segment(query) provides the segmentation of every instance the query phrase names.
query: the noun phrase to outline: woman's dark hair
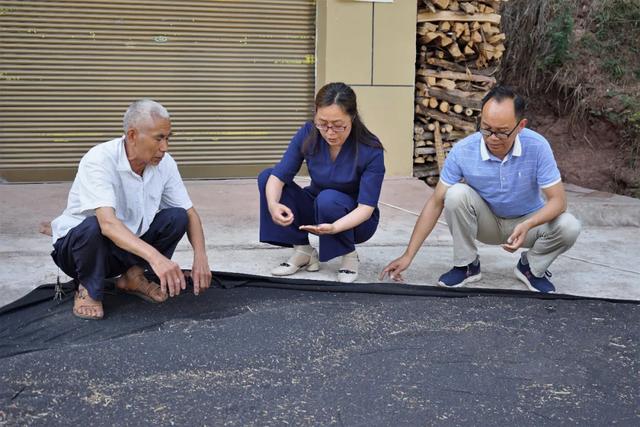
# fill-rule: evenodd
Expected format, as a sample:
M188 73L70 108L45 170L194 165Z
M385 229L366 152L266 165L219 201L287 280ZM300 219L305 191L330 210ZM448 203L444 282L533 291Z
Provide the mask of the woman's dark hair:
M360 118L357 107L356 95L352 88L346 84L341 82L328 83L320 89L316 95L314 114L321 108L333 105L338 105L346 114L350 116L352 121L350 138L356 142L356 154L359 143L374 147L384 149L381 143L378 139L364 124ZM315 154L318 150L317 144L319 131L314 125L311 131L303 143L302 150L303 154Z
M516 119L520 120L524 117L526 106L526 102L523 97L519 95L510 88L502 85L498 85L494 87L483 97L481 105L482 109L489 100L494 99L498 102L501 102L506 99L510 99L513 100Z

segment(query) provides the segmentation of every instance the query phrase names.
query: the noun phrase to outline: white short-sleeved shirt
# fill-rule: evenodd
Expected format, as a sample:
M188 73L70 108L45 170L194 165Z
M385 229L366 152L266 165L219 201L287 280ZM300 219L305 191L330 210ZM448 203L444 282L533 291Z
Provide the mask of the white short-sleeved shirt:
M191 208L192 204L174 160L167 152L157 166L147 165L141 177L131 169L124 146L124 136L92 147L81 159L78 170L68 197L67 207L63 213L51 223L54 243L87 218L95 215L95 209L102 207L114 207L116 216L130 231L139 236L145 233L159 210L172 207L180 207L186 210Z

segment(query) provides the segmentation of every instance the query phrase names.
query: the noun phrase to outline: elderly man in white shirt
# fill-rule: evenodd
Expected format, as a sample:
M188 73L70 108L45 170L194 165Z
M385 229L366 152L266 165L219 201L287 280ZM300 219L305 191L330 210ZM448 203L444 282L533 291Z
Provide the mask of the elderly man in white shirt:
M209 287L211 279L201 219L192 204L174 160L167 152L171 129L170 117L166 109L157 102L145 99L132 103L124 115L124 136L98 145L89 150L82 159L69 194L67 206L63 214L52 222L53 246L52 258L64 272L75 279L78 289L75 295L73 312L76 316L87 319L100 319L105 315L102 304L104 279L119 276L115 285L119 290L137 295L151 302L160 303L186 289L185 277L178 264L170 260L178 243L186 232L194 251L194 257L191 274L196 295ZM145 269L150 269L159 277L160 284L149 282L144 275Z

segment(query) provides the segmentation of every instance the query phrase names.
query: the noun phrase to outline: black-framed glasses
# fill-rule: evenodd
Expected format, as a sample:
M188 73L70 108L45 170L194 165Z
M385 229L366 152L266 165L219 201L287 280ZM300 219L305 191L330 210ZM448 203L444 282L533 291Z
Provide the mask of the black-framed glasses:
M321 131L324 132L328 132L326 131L332 130L337 133L345 132L348 127L347 125L340 126L330 125L325 125L314 123L316 128Z
M491 135L495 135L498 139L505 140L509 138L518 127L520 123L520 120L513 129L507 133L503 132L497 132L489 129L485 129L481 127L479 129L480 133L485 137L489 138Z

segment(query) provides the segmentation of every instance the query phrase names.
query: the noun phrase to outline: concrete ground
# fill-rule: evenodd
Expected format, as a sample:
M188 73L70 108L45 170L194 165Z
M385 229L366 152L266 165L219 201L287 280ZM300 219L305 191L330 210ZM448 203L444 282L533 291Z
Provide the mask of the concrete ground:
M583 222L583 231L575 246L552 265L553 279L559 293L640 301L640 200L568 185L569 209ZM50 183L46 184L0 184L0 200L2 204L2 216L0 220L0 306L19 298L41 284L54 282L59 272L50 257L51 238L38 232L40 222L49 221L61 213L65 206L70 183ZM255 180L232 180L188 181L187 187L194 203L204 222L208 254L212 270L268 275L271 268L287 258L290 250L269 246L258 241L258 195ZM378 274L387 263L402 253L408 241L417 216L432 190L421 181L410 178L392 178L385 181L380 201L381 221L378 231L371 240L358 247L361 261L359 282L377 282ZM439 275L451 268L452 249L451 238L442 218L406 274L406 282L417 285L434 285ZM512 273L518 255L508 253L500 248L479 244L484 278L473 286L486 288L525 289ZM326 280L335 280L338 259L322 265L318 273L299 272L295 277ZM185 238L179 245L174 257L184 269L191 267L192 253ZM61 272L61 280L69 279Z

